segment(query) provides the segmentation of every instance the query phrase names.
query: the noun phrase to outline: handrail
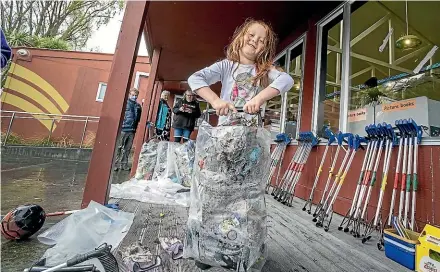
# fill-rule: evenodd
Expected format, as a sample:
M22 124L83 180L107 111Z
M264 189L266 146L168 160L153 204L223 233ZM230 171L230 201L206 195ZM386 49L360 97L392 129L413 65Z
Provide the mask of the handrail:
M38 115L55 116L75 117L82 118L99 118L97 119L101 118L97 116L89 116L71 115L58 114L42 113L38 113L22 112L14 111L4 110L0 110L1 113L10 113L21 114Z
M3 146L6 146L7 140L10 135L12 126L14 119L24 119L47 120L52 120L52 124L49 133L48 138L50 139L52 135L54 125L56 121L60 122L61 121L65 121L84 122L84 126L81 138L80 149L82 148L87 128L87 124L90 122L99 122L100 117L94 116L67 115L61 114L39 113L22 112L5 110L0 110L1 118L10 118L10 121L8 127L3 144ZM20 116L20 114L27 115L33 115L31 116ZM12 115L4 115L4 113L9 113ZM43 116L42 118L38 118L39 116ZM79 119L72 119L77 118Z

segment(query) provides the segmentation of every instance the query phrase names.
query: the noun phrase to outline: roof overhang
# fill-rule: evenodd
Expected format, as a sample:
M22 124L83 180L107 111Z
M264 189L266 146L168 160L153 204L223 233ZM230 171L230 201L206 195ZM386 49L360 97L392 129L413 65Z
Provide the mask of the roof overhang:
M151 1L149 8L145 30L145 37L150 56L154 48L160 48L161 52L158 70L158 79L166 81L184 81L194 72L224 57L224 50L236 27L243 23L246 18L251 17L255 19L261 19L271 24L277 34L280 41L284 40L300 25L306 23L311 16L317 13L328 12L342 2L328 1L277 1L265 2L257 1L253 2L247 1L242 2L228 1L217 2L183 1L172 2L168 1Z

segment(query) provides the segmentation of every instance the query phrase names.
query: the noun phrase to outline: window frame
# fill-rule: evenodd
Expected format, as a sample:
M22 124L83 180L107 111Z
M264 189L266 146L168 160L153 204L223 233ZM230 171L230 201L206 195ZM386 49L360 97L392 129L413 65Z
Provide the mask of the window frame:
M296 140L299 136L301 121L302 106L303 94L303 88L305 60L306 57L305 54L307 44L307 31L302 34L295 40L284 49L274 58L274 63L280 59L284 56L285 60L284 67L285 65L285 72L289 74L290 68L290 62L291 52L299 46L301 46L301 76L300 87L298 95L299 96L298 103L296 133L292 140L291 144L295 144ZM286 119L288 106L287 103L287 92L282 95L282 102L280 116L280 134L285 132Z
M99 98L101 89L103 85L105 85L107 89L108 84L105 82L99 82L96 96L95 101L97 102L101 102L102 104L105 97L105 93L104 92L104 96L103 98Z

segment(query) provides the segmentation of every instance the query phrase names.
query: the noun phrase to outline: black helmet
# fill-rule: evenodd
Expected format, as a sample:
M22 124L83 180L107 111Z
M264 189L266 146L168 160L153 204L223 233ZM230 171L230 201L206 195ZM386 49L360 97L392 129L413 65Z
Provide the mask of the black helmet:
M31 236L39 230L43 225L45 221L46 216L45 212L41 206L34 204L29 204L27 205L20 206L9 212L6 215L1 221L1 232L3 236L7 239L12 240L20 240L25 239Z

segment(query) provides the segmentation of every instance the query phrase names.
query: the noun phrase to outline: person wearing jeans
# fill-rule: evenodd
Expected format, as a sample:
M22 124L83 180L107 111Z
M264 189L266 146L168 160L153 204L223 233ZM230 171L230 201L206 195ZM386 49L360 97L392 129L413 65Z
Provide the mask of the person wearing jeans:
M191 134L194 129L197 120L201 115L201 111L198 103L196 99L194 94L190 91L186 91L183 98L177 101L173 108L174 116L173 126L174 130L174 141L177 142L185 142L189 139Z
M121 133L119 137L116 153L115 166L114 171L118 171L120 168L127 171L131 169L128 165L128 159L132 146L137 127L141 116L142 109L139 103L136 102L139 92L136 88L131 88L125 111L124 119L122 124Z

